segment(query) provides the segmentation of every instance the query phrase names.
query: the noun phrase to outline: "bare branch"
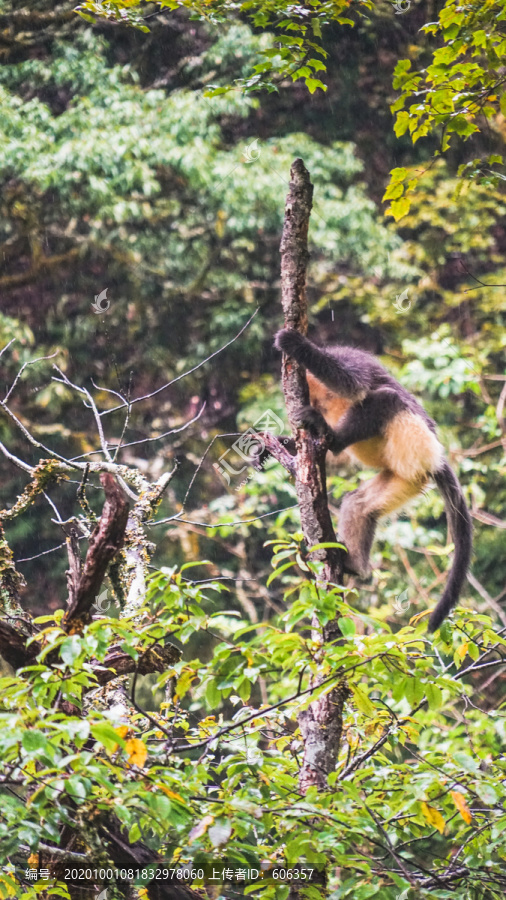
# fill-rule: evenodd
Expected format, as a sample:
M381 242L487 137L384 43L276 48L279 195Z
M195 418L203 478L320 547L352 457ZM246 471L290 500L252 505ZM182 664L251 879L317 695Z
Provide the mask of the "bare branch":
M494 610L504 626L506 626L506 614L498 603L490 595L474 575L470 572L467 573L467 578L469 582L487 604L487 607Z
M15 378L10 388L5 397L3 402L6 403L14 390L17 384L26 368L30 366L35 364L40 361L52 359L57 356L57 352L56 352L48 356L43 356L29 361L24 363Z
M496 410L496 415L503 437L503 445L504 443L504 439L506 436L506 423L504 419L504 408L506 400L506 382L502 388Z
M83 394L86 398L95 418L101 448L107 460L112 463L112 458L108 448L108 443L105 437L99 413L95 403L89 391L85 388L81 387L70 381L64 373L60 370L58 366L54 365L53 368L60 374L60 379L53 376L52 380L62 383L79 393Z
M291 475L295 477L296 473L295 457L289 452L282 439L274 436L267 432L257 433L265 449L262 453L258 454L259 459L263 458L265 451L279 462ZM262 469L262 464L253 459L252 464L256 469Z
M82 567L79 544L79 535L75 526L71 526L66 541L67 550L69 561L69 568L66 573L67 579L67 586L69 602L69 606L77 602L78 591L82 573Z
M12 338L0 351L0 358L3 354L11 345L16 339L17 338Z
M118 444L113 458L116 458L118 451L133 446L146 444L160 440L174 434L180 433L188 428L195 422L199 420L203 413L206 407L205 401L198 413L191 419L181 426L163 433L163 434L145 438L124 444ZM77 459L82 458L90 453L74 458Z
M4 444L0 441L0 450L6 458L13 462L16 466L27 472L31 474L33 470L31 466L14 455L8 451Z
M189 370L178 376L169 382L154 391L150 393L134 399L129 402L131 406L135 404L152 398L197 370L234 343L248 327L259 311L258 307L237 334L237 335L205 359ZM109 410L104 411L101 415L108 415L128 405L126 402Z
M220 523L211 524L207 523L194 521L181 518L181 513L178 513L173 516L150 523L151 527L172 522L180 522L184 524L193 525L210 529L215 529L220 527ZM293 509L297 508L298 504L287 507L270 511L246 520L238 520L231 522L224 522L221 527L247 524Z
M16 424L30 444L45 451L50 456L63 462L67 462L65 458L35 439L7 405L4 401L0 401L0 408L2 408L8 417ZM6 450L4 454L14 460L16 460ZM19 464L18 460L15 464ZM0 445L1 446L3 451L3 445ZM22 464L21 467L25 467Z

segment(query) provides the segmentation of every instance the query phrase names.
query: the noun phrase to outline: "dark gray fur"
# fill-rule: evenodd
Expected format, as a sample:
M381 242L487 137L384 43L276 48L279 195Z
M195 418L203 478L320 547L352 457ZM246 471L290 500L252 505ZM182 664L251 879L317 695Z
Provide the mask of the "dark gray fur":
M380 433L391 418L402 409L408 410L422 417L432 431L436 432L435 424L418 401L385 369L373 355L358 348L339 346L320 348L295 330L283 329L276 334L274 343L276 348L295 359L331 390L341 397L359 402L364 395L370 399L359 427L364 428L364 418L373 418L368 429L370 437ZM391 407L391 414L384 410L379 409L385 405ZM374 393L381 392L378 397L379 403L374 403ZM359 437L354 439L351 443L364 439Z
M371 354L356 348L341 346L320 348L296 331L284 328L275 336L275 346L309 370L316 378L337 395L355 402L340 420L336 428L332 428L317 409L310 407L302 411L301 422L326 437L330 451L337 454L355 443L382 434L386 426L399 411L407 410L421 417L434 434L437 427L420 404ZM454 559L443 595L430 616L429 631L435 631L457 603L470 563L472 548L472 523L459 482L447 461L443 460L440 469L432 475L444 499L447 518L455 547ZM368 571L370 551L374 537L377 516L364 516L357 507L356 491L344 497L341 507L341 529L350 535L349 555L364 573Z

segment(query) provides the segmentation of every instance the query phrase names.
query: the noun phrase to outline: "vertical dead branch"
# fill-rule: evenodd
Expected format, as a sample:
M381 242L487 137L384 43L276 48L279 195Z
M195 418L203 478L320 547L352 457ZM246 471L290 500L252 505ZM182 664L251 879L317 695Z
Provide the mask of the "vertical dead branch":
M289 420L294 433L297 451L296 464L296 486L304 538L309 547L318 543L337 542L327 503L325 460L327 449L325 439L315 439L306 429L299 427L300 409L309 403L309 393L304 368L284 354L282 366L282 383ZM298 159L292 164L290 187L285 206L285 218L281 246L281 268L282 302L286 326L305 334L307 330L306 273L308 258L307 238L313 191L308 172L302 160ZM304 742L304 756L299 778L299 788L303 794L313 784L322 790L326 788L328 775L334 770L341 738L343 707L347 692L346 684L340 684L331 691L318 698L298 718ZM342 577L341 552L336 548L314 551L313 557L323 561L322 588L329 582L339 584ZM321 658L324 652L324 643L339 634L336 626L332 624L324 629ZM320 639L319 623L314 619L313 626L314 637Z
M70 608L77 600L77 596L82 570L79 542L79 533L77 528L72 523L66 535L66 543L69 562L69 568L66 573L67 580L68 602Z
M297 450L296 483L302 528L308 546L323 542L335 542L336 538L328 508L326 486L325 458L327 449L324 439L314 439L307 430L299 427L299 413L301 408L309 404L309 394L304 367L283 354L282 369L282 383L289 421L295 436ZM307 330L307 304L305 290L307 261L309 257L307 245L308 226L312 203L313 187L309 179L309 174L302 160L298 159L292 164L290 186L285 208L285 218L280 250L281 254L281 270L282 302L286 326L305 334ZM324 561L324 582L339 583L342 573L340 554L336 549L315 551L314 557Z
M123 544L128 515L129 507L123 492L112 475L104 472L100 478L106 497L101 517L91 536L85 562L77 584L70 583L77 573L72 571L77 566L71 562L71 573L69 584L72 588L68 608L63 621L63 627L68 631L79 631L82 625L90 620L92 605L100 589L109 564Z

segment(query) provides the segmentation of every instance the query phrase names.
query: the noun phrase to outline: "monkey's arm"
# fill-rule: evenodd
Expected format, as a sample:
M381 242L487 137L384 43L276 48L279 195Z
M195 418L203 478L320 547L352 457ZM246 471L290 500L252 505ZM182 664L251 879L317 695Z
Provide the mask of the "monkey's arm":
M352 445L381 435L390 421L406 407L401 398L394 390L387 388L371 391L363 401L352 406L343 416L335 428L331 427L322 414L311 406L305 408L301 415L301 423L323 435L326 439L330 451L337 455Z
M330 353L318 347L297 331L289 329L282 329L276 334L274 343L277 348L304 366L320 381L340 396L348 399L355 400L361 399L371 389L371 374L363 361L348 359L345 366L340 360L338 348Z

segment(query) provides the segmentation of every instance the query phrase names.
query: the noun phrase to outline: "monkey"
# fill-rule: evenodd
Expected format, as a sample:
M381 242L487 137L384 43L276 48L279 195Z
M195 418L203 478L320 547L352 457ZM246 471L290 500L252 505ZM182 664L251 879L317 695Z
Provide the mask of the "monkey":
M379 473L356 490L346 494L340 506L338 533L347 549L343 571L366 579L372 572L369 558L378 520L397 509L422 492L432 477L444 499L447 519L455 548L453 561L443 594L430 616L429 631L436 631L457 603L470 562L472 549L472 523L460 484L444 455L444 449L436 434L436 425L415 397L396 380L371 353L360 349L341 345L320 347L294 329L283 329L275 335L275 347L305 367L311 404L300 412L300 423L314 434L325 438L329 450L337 456L344 451L353 458L369 467L380 469ZM293 441L288 452L295 454Z

